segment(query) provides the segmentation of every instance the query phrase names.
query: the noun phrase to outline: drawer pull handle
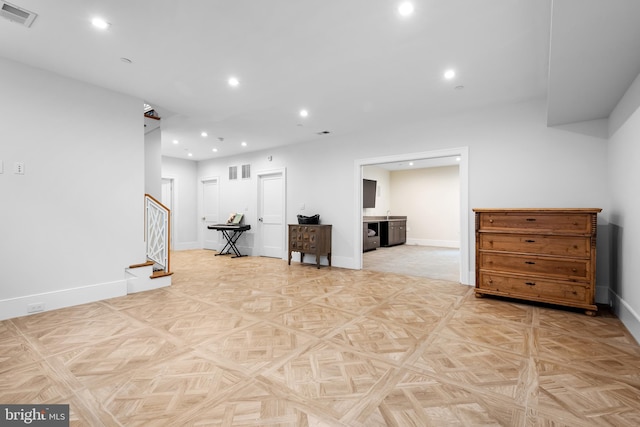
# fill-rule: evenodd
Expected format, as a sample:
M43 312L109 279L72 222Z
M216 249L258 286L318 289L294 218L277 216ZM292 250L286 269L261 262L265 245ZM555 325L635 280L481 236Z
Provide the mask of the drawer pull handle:
M490 218L489 223L493 223L494 221L495 220L491 219Z
M524 241L527 243L535 243L535 240L528 239Z
M534 265L535 263L536 262L530 261L525 261L526 264Z
M576 268L572 268L572 272L577 272L577 269Z
M533 222L537 220L534 218L527 218L526 221Z
M531 286L535 286L537 284L534 282L525 282L525 285Z

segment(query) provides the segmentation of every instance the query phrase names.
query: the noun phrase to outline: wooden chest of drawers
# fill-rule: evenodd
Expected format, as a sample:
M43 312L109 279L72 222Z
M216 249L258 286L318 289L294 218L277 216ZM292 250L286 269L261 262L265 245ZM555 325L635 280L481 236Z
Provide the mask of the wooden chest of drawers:
M476 296L493 295L536 301L585 309L587 314L594 315L597 310L595 303L595 279L597 215L602 209L475 209L476 251Z
M320 268L320 256L326 256L328 261L328 265L331 266L331 239L332 225L326 224L315 225L305 224L289 224L288 229L289 238L288 253L288 264L291 265L292 252L300 252L300 262L303 262L304 254L315 254L317 267Z

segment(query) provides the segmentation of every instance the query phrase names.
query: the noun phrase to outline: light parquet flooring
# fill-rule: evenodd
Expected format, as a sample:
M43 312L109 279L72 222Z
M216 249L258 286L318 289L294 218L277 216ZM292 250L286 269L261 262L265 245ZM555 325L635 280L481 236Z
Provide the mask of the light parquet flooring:
M640 348L616 317L604 312L593 318L575 311L489 298L475 299L472 288L452 282L381 272L328 268L257 257L215 257L212 251L186 251L173 253L174 281L172 287L0 322L0 403L69 403L73 426L565 426L640 426Z

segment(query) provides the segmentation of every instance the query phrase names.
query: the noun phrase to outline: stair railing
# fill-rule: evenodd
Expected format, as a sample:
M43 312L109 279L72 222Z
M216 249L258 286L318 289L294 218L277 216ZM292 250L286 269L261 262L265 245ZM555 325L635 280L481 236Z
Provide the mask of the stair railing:
M147 258L155 263L154 270L162 270L168 273L170 272L170 210L160 202L148 194L145 194L145 230L146 252Z

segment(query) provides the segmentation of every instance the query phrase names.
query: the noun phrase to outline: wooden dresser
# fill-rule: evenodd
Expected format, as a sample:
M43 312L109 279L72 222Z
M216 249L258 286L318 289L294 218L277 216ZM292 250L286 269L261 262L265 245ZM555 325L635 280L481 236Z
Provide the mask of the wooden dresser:
M326 256L328 261L328 265L331 266L331 241L332 225L326 224L289 224L288 229L289 240L288 251L288 264L291 265L292 252L300 252L300 262L303 262L304 254L315 254L317 267L320 268L320 256Z
M597 215L602 209L557 209L475 209L476 265L476 296L493 295L522 299L585 309L587 315L594 315L597 310L595 302L596 243Z

